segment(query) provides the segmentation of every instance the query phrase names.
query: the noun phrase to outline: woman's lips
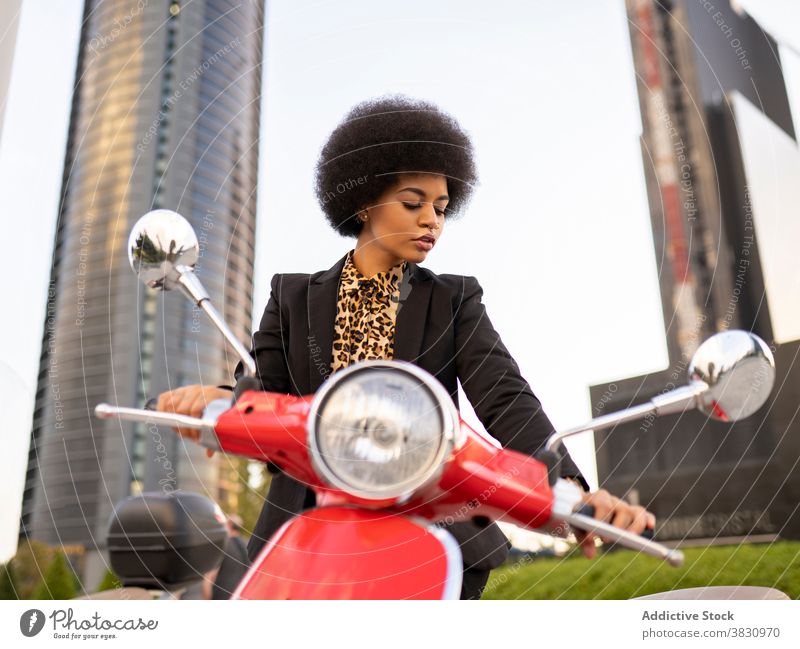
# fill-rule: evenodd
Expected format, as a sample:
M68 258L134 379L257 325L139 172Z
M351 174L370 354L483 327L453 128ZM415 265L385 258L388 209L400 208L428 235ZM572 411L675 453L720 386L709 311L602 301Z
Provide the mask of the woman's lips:
M429 251L433 248L434 244L433 242L427 239L415 239L414 242L420 250Z

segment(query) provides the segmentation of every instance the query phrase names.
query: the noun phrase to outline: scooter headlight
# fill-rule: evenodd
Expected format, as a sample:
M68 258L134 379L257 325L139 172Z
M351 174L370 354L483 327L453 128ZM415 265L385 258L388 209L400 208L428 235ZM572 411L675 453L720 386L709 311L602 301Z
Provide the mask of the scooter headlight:
M372 360L359 362L336 373L320 388L312 405L308 427L311 458L318 472L329 485L356 496L371 500L402 499L434 479L449 456L460 428L458 414L450 396L441 384L427 372L409 362Z

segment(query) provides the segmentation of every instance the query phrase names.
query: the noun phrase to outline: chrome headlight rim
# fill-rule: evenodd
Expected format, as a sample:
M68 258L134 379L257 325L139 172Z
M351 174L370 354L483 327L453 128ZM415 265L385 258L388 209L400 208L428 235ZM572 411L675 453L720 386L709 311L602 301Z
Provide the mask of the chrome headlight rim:
M367 501L381 501L392 500L402 503L415 493L438 479L454 448L460 444L462 436L459 414L451 397L445 388L432 374L408 361L392 360L363 360L355 363L335 373L319 388L311 404L306 426L310 460L315 470L327 486ZM417 379L433 396L442 420L442 438L436 455L425 472L420 475L413 483L366 490L355 487L339 477L325 462L317 440L317 427L320 412L332 392L353 374L371 370L375 368L381 368L404 372Z

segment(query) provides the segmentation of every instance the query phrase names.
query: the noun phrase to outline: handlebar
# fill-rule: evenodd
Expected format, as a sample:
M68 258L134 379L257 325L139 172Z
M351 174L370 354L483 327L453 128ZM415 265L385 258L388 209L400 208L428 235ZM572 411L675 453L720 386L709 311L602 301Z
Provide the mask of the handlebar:
M590 505L584 504L578 507L581 489L562 480L557 480L558 485L554 491L567 489L563 497L557 497L553 513L555 517L578 529L590 532L595 532L606 538L632 549L640 551L665 560L673 566L682 566L684 556L679 550L672 549L655 542L646 535L642 536L637 535L593 518L594 508ZM206 408L202 419L171 413L152 410L155 406L154 400L149 400L144 409L116 407L109 404L99 404L95 409L95 414L102 418L119 418L125 420L164 425L173 427L192 428L200 431L199 445L216 450L222 450L215 430L215 426L220 415L231 407L231 401L221 399L213 402ZM526 463L534 460L526 458ZM576 493L569 493L570 488Z
M660 559L664 559L673 566L678 567L682 565L684 558L682 553L678 550L674 550L652 540L652 530L647 530L643 535L637 535L594 518L595 512L594 505L581 502L585 492L578 486L560 477L553 486L553 517L568 524L572 527L588 532L596 532L603 537L611 540L631 549L640 551Z
M594 506L588 503L584 503L575 513L590 517L595 519L596 511ZM639 535L643 538L647 539L652 540L654 536L654 528L647 528Z
M569 514L563 514L559 517L572 526L587 532L595 532L630 549L637 550L665 560L674 567L683 566L684 556L680 550L669 548L646 537L637 535L594 518L582 513L577 512ZM583 509L590 506L584 505Z
M102 403L95 406L95 415L100 418L111 418L116 417L129 421L135 421L153 424L202 430L207 423L201 419L180 414L163 412L152 409L143 409L114 406L110 404Z
M197 443L202 446L217 451L222 450L214 429L216 421L216 415L230 407L230 403L223 400L218 400L211 402L204 413L208 418L201 419L179 414L163 412L155 410L155 400L150 398L144 409L119 407L104 403L98 404L95 408L95 415L101 419L117 418L127 421L132 421L174 427L187 428L201 431Z

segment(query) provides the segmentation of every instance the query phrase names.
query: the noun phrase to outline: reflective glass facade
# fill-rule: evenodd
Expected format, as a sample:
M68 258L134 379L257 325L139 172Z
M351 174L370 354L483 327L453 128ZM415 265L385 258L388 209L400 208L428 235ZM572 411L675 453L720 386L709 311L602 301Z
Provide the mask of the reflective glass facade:
M219 335L181 294L154 294L140 284L128 266L126 248L129 229L141 215L156 207L176 210L192 222L203 249L197 270L213 301L240 338L246 341L250 335L256 214L256 189L264 7L262 0L173 2L164 0L86 0L49 289L20 533L49 543L80 544L92 551L102 547L107 521L116 501L140 490L188 489L206 494L230 507L236 497L220 486L232 483L219 456L209 461L201 448L185 444L170 430L95 419L91 411L98 402L138 405L166 390L192 383L229 384L235 362Z
M793 359L800 348L793 316L800 311L796 294L788 290L799 229L775 224L790 217L775 199L780 196L789 203L796 180L787 181L797 164L797 141L776 41L734 3L723 0L707 3L684 0L626 0L643 127L642 148L670 360L667 370L591 387L591 400L596 415L645 402L658 394L685 383L692 355L702 341L715 332L731 329L753 330L771 346L777 362L776 388L764 408L749 418L732 424L713 421L696 412L627 423L595 434L599 481L609 491L641 503L657 515L657 537L674 540L743 537L766 540L777 537L800 538L800 522L795 505L800 497L800 478L796 470L800 449L795 412L800 393L800 374Z

